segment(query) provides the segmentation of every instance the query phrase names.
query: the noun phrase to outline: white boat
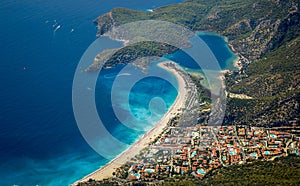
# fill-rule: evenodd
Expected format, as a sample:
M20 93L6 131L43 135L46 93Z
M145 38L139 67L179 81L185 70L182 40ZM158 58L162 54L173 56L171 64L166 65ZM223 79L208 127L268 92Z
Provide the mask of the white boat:
M55 29L54 32L55 32L62 27L60 26L62 25L58 25Z

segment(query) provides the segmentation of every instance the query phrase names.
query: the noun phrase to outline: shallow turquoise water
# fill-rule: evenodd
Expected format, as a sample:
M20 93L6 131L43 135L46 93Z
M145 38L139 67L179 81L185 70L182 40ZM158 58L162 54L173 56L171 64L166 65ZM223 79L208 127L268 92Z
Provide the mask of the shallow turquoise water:
M67 185L89 173L108 162L109 160L102 157L90 148L81 135L77 127L72 108L72 85L74 73L81 56L89 45L95 40L96 28L93 19L115 7L126 7L141 10L152 9L156 7L182 1L176 0L167 0L163 1L157 0L115 0L111 1L99 0L78 0L74 1L42 0L21 1L2 0L0 4L1 28L0 40L1 46L0 81L1 85L0 98L0 186L15 185ZM129 144L133 143L141 133L136 133L125 127L118 127L118 122L112 121L107 124L108 128L117 136L128 135L122 140ZM97 87L98 91L103 87ZM99 101L98 105L104 104Z
M107 163L111 159L105 159L90 148L81 135L77 127L72 108L72 83L75 70L80 59L85 50L95 39L96 28L92 21L97 16L110 10L115 7L125 7L142 10L152 9L158 6L179 2L179 0L166 0L162 1L156 0L116 0L112 1L96 0L60 1L56 0L50 1L34 0L29 2L4 0L0 2L0 14L3 19L0 20L1 28L1 48L0 79L2 88L0 95L0 121L1 125L0 132L0 185L3 186L16 184L21 185L67 185ZM152 119L137 125L141 128L147 130L158 120L174 101L177 95L175 78L171 75L164 72L171 81L175 82L173 85L162 79L151 77L142 80L134 86L130 94L130 112L142 121L149 118L154 113ZM137 131L117 121L113 111L113 106L109 98L111 93L111 86L122 66L103 71L99 77L95 91L97 108L109 132L115 137L127 145L119 149L115 149L115 153L120 152L139 138L146 131ZM188 66L189 60L184 60L185 56L175 52L173 59L178 59L180 64ZM207 41L223 43L218 39L209 37ZM121 98L118 108L126 110ZM92 73L85 75L87 79L94 78ZM150 101L158 101L153 107L149 106ZM122 87L119 87L120 94L116 96L122 98ZM152 65L152 70L159 71L156 67ZM215 49L218 55L221 49ZM58 24L62 27L57 29Z

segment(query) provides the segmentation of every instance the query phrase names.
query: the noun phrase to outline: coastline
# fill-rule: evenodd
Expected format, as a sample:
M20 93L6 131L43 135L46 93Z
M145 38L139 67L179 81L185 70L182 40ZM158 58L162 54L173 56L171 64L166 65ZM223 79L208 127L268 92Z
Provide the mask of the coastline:
M71 185L75 186L81 182L85 182L90 179L97 180L102 180L113 176L112 173L118 168L124 164L129 160L135 156L138 155L141 150L148 146L148 144L152 142L155 138L161 134L171 118L177 114L181 113L181 108L183 108L187 99L187 95L186 82L182 76L177 70L166 65L167 63L171 63L177 66L174 62L164 61L166 62L159 63L158 66L163 69L173 74L176 78L178 82L178 94L174 102L166 114L157 122L153 128L146 133L138 140L119 155L104 166L98 169L90 174L75 182Z

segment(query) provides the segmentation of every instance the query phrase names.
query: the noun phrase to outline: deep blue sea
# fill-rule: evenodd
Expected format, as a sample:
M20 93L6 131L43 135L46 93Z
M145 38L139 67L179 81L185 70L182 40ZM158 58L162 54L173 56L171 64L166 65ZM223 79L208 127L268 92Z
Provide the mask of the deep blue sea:
M68 0L63 1L53 0L33 0L29 1L23 0L1 0L0 5L0 43L1 47L0 80L1 85L0 100L0 186L13 185L49 185L54 186L67 185L75 181L107 163L111 159L105 159L95 152L86 142L78 129L74 116L72 106L72 84L77 65L88 46L95 40L96 28L92 20L115 7L127 7L132 9L143 10L152 9L164 5L181 2L183 0L114 0L110 1L100 0L78 0L74 1ZM121 149L125 149L144 133L144 131L136 131L119 123L113 113L113 106L120 109L125 109L122 105L122 93L121 88L116 87L117 96L120 100L120 105L113 105L109 97L116 74L121 66L101 72L95 89L97 107L108 131L125 144ZM157 77L148 77L136 84L129 93L130 110L138 118L148 118L151 114L148 107L151 97L159 97L164 100L163 110L159 109L152 121L147 123L143 126L146 130L155 123L171 105L177 96L177 92L173 85ZM213 49L216 56L222 59L221 68L231 68L229 62L233 55L222 38L205 33L202 38L213 47L218 46ZM190 67L190 59L186 59L182 53L178 52L169 57L184 66ZM88 79L96 74L86 74ZM169 74L169 79L175 78Z

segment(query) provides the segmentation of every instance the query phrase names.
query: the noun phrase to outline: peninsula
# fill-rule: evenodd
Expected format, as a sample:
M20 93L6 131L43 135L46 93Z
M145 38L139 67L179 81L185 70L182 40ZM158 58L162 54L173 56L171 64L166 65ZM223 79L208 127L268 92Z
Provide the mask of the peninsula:
M134 21L151 19L168 21L185 26L194 31L207 31L217 33L228 38L231 50L238 54L239 60L239 69L225 75L225 80L227 96L227 108L223 122L224 126L214 127L205 126L205 122L209 115L210 108L209 101L201 102L200 107L197 114L191 113L190 118L197 119L199 123L193 126L185 127L177 125L179 110L185 108L182 106L193 105L198 99L187 90L179 90L179 95L185 93L183 102L176 108L179 96L170 110L154 128L154 132L149 131L144 137L136 142L131 149L139 143L138 151L132 152L126 151L109 164L81 180L89 185L89 181L94 182L109 177L108 182L118 185L135 182L140 183L154 182L158 184L169 183L173 184L181 180L191 178L194 183L205 184L200 180L205 180L207 175L219 177L223 177L215 174L217 169L232 167L236 166L239 171L239 164L247 165L262 159L265 162L279 159L286 156L299 156L300 141L299 116L299 110L300 90L299 86L300 58L299 52L300 44L300 21L299 2L295 0L280 1L256 0L216 0L212 1L188 0L181 4L161 7L150 12L136 11L123 8L114 9L109 13L98 17L95 21L98 27L98 37L118 25ZM199 78L192 77L193 81L201 92L205 92L199 83ZM187 80L165 66L170 72L174 73L179 81ZM299 183L299 177L287 181ZM271 178L276 179L276 183L280 183L280 178ZM234 178L235 184L240 178ZM256 180L244 180L252 183ZM294 169L295 174L299 175L298 171ZM157 129L158 125L162 126ZM147 144L151 143L151 147Z
M181 25L193 31L204 31L216 33L227 38L230 48L240 59L236 62L239 70L226 75L226 89L230 96L228 100L224 124L229 125L237 125L242 123L265 127L278 126L287 126L299 124L299 104L297 104L300 94L299 84L300 58L299 52L300 30L300 21L299 2L296 0L278 1L262 0L215 0L211 1L195 0L187 0L182 3L157 8L150 12L140 11L123 8L117 8L113 9L108 13L100 16L94 20L98 28L98 37L104 34L108 31L120 25L136 21L147 20L158 20L167 21ZM140 45L136 45L129 48L128 52L124 49L122 53L124 57L113 57L115 63L124 62L123 58L127 59L128 54L133 54L130 59L134 59L144 53L154 53L149 51L145 52L148 44L142 43ZM170 49L155 45L154 49L159 48L164 49L165 53L172 53L176 48ZM154 54L158 56L162 55L161 49ZM260 87L259 91L256 87Z

